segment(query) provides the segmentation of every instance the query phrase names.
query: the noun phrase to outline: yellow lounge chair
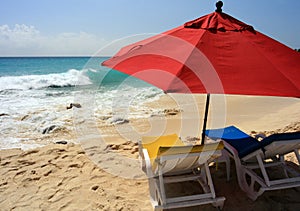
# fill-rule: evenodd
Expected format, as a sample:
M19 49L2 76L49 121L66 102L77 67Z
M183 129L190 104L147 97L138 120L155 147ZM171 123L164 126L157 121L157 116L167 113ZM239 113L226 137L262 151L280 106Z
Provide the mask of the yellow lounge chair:
M139 145L140 155L142 162L142 167L145 173L147 174L149 183L150 199L155 210L170 209L174 208L196 206L210 203L214 206L222 209L225 198L216 196L209 168L208 163L220 156L224 146L222 142L200 146L185 146L177 135L171 135L156 137L143 137ZM203 192L192 195L185 196L167 197L165 185L169 183L178 183L188 181L196 181L200 183L199 187L203 190Z

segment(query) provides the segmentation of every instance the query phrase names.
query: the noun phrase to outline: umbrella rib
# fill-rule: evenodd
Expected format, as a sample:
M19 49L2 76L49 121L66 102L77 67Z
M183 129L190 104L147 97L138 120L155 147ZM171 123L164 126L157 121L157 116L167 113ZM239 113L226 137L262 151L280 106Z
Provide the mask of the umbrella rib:
M186 62L182 64L181 67L177 73L178 78L180 76L181 76L184 71L184 68L182 67L186 66L187 60L188 62L192 55L190 52L189 57L188 55L185 61ZM201 29L205 31L204 33L202 33L201 37L200 35L196 43L199 43L200 41L203 37L206 32L209 32L209 31L205 29ZM193 51L196 47L195 46L191 52L193 52ZM198 50L202 52L201 50L197 48ZM175 78L173 81L176 80ZM188 65L187 67L189 68Z
M176 82L177 78L181 78L180 77L184 71L184 65L185 67L188 60L189 60L192 54L191 53L195 48L194 46L193 50L191 50L190 54L187 56L184 62L182 62L180 68L179 67L177 72L176 70L176 75L177 77L172 80L168 86L169 88L172 83L173 85L173 82ZM207 31L206 29L204 33L203 32L201 36L199 36L199 38L196 43L200 43L199 42ZM176 28L178 29L173 31L174 32L178 32L176 31L187 29L184 27L182 28L178 27L180 28ZM172 34L169 35L173 36ZM188 65L187 67L189 68Z

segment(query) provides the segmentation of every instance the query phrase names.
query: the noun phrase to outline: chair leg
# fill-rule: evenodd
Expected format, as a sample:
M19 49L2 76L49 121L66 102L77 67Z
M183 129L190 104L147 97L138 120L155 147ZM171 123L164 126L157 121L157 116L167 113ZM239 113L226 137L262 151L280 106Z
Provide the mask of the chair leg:
M155 187L157 187L155 179L152 177L153 178L149 178L148 181L149 185L150 201L153 207L157 206L158 204L157 188Z
M239 185L242 190L246 193L248 197L254 201L261 195L262 195L264 191L262 188L261 184L259 183L257 178L251 173L246 170L240 174L240 180ZM249 176L250 180L250 184L248 184L247 180L247 176ZM258 190L255 190L255 184L257 184L260 186L256 188ZM249 171L251 171L250 169Z
M218 210L222 210L224 205L225 200L221 200L223 201L220 201L212 203L212 205L218 209Z
M282 168L283 169L285 178L289 178L288 171L286 167L285 166L285 162L284 155L280 155L279 157L280 163L280 165Z
M216 196L214 188L212 179L208 165L207 161L205 164L205 168L206 174L207 179L210 190L211 193L213 198L216 198Z
M264 166L262 158L258 155L256 155L257 160L262 174L266 184L268 185L266 186L270 187L271 184L270 183L269 177L266 170L265 166Z
M247 170L241 163L239 160L240 159L235 159L236 169L237 177L239 185L242 191L244 191L247 195L248 197L254 201L262 194L263 194L264 190L261 187L261 183L257 181L260 180L254 176L251 172L247 172L252 170ZM256 183L260 185L257 192L255 189L255 185ZM250 180L250 184L248 184L247 180L247 176L249 176L251 181Z
M298 161L298 162L300 166L300 160L299 149L295 149L294 152Z
M162 205L165 205L166 203L166 199L165 186L163 176L163 174L160 168L159 169L159 178L160 192L162 201Z
M230 179L230 157L227 151L226 150L222 150L222 156L216 159L216 165L218 165L218 163L225 162L226 167L227 181L231 180Z
M230 181L230 157L226 154L225 157L226 169L227 177L227 181ZM226 153L228 152L224 152Z
M154 211L163 211L163 208L159 207L154 207Z
M211 193L213 199L217 200L216 201L212 203L212 205L220 210L222 210L224 205L225 198L221 200L216 198L216 195L212 179L209 168L208 163L205 163L205 168L206 176L209 188L209 193Z
M210 191L210 187L208 186L207 177L207 173L205 168L201 168L200 171L200 179L199 177L198 181L202 188L205 193L209 193Z

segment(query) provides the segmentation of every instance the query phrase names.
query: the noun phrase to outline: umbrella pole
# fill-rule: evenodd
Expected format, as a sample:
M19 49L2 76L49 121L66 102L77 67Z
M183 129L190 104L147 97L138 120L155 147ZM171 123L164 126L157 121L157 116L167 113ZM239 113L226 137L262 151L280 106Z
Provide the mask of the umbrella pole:
M210 94L207 94L206 103L205 110L204 119L202 132L201 145L204 145L205 139L205 135L206 127L207 123L208 115L210 100Z

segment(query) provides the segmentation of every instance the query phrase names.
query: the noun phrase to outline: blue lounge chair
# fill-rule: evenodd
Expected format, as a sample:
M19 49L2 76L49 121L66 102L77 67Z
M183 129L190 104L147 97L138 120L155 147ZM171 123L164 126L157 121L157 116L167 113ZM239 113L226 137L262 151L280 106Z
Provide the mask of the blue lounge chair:
M300 146L300 132L286 133L274 134L267 137L260 141L250 136L237 128L232 126L226 128L207 130L206 132L206 136L214 140L224 140L225 149L229 152L228 154L235 160L237 177L239 185L243 191L245 191L251 199L256 200L264 191L298 187L300 186L300 170L299 166L300 160L299 152ZM270 175L267 173L267 168L277 166L282 167L284 173L280 179L270 179ZM285 160L284 155L294 152L298 161L297 168L291 168ZM260 169L260 174L255 170ZM250 182L246 179L250 177Z

